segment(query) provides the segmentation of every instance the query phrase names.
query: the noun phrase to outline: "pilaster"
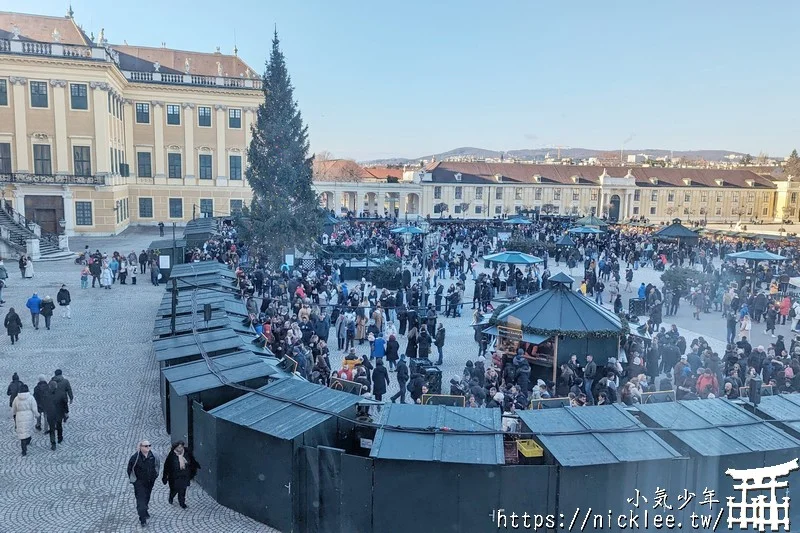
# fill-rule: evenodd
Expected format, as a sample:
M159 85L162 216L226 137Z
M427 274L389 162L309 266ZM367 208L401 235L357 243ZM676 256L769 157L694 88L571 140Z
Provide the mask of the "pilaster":
M12 90L14 105L15 132L16 171L22 173L31 172L32 168L30 162L29 145L28 141L26 115L26 94L27 78L13 76L8 79L12 86Z
M111 87L106 83L91 82L90 87L92 90L94 117L95 137L95 153L97 165L97 174L111 175L111 165L110 156L109 115L107 111L107 97L106 93Z
M67 107L66 92L67 81L52 79L50 83L53 100L55 131L55 147L56 157L55 174L70 174L69 159L69 148L67 135L66 114Z
M195 161L196 155L194 144L194 113L195 103L182 103L184 123L185 124L184 131L185 135L184 144L185 145L184 152L184 177L187 184L190 183L194 184L195 178L195 165L198 163Z
M227 185L228 170L227 172L228 156L226 146L227 113L228 107L224 105L219 104L215 105L216 115L216 138L217 146L216 148L217 156L216 186L223 186Z
M154 154L155 172L154 177L157 179L162 179L166 177L165 160L164 129L165 120L164 117L164 102L156 101L152 101L151 106L153 110L154 132ZM187 128L191 125L187 123Z

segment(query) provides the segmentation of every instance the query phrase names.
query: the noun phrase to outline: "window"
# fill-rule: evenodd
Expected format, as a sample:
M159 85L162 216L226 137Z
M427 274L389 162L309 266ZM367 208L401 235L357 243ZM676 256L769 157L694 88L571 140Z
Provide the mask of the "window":
M233 214L241 213L243 209L243 200L239 199L231 199L230 202L230 213Z
M495 199L498 200L502 200L503 198L503 190L501 187L497 187L495 190Z
M674 197L675 195L673 191L668 191L668 195L667 202L670 203L674 202Z
M723 193L721 192L717 192L716 195L716 201L717 203L721 203L723 200Z
M765 202L769 202L771 198L771 193L768 191L764 191L762 194L763 201Z
M455 186L455 199L458 200L462 199L463 193L463 189L461 186L457 186L456 188Z
M638 202L639 200L640 202L640 195L641 191L639 190L635 190L634 193L634 201Z
M229 128L234 129L241 129L241 109L229 109Z
M456 204L454 207L454 213L456 214L460 214L461 212L461 204Z
M634 206L633 209L633 213L634 215L638 215L640 211L638 210L640 210L639 206Z
M515 214L520 215L522 211L522 206L518 205L516 205L515 208Z
M591 201L593 201L593 202L598 200L598 194L599 196L598 190L594 189L592 190L591 191Z
M11 147L10 143L0 143L0 173L12 173L11 158Z
M207 154L201 154L199 157L199 179L212 179L212 156Z
M38 175L48 175L52 174L51 157L51 149L50 145L44 145L37 144L33 145L34 159L34 173Z
M179 105L167 105L167 125L181 125L181 109Z
M719 217L720 216L722 215L722 209L719 205L715 210L715 215Z
M502 214L502 206L498 205L496 206L495 207L495 214L498 215Z
M523 199L523 189L521 188L515 188L515 201L522 201Z
M573 189L572 196L572 200L575 201L579 201L580 197L580 189Z
M704 191L702 191L701 194L701 203L705 205L708 201L708 192Z
M200 199L200 211L201 215L206 214L209 216L213 216L213 199Z
M137 177L152 177L151 158L151 154L148 152L137 152Z
M482 212L482 205L476 205L474 209L476 215L477 214L481 214Z
M182 178L182 161L180 153L168 153L168 178Z
M93 224L92 215L92 203L88 201L75 201L75 211L76 225L83 226L90 226Z
M139 218L153 218L153 198L141 198L141 196L138 200L139 208Z
M0 106L8 106L8 95L7 80L0 79Z
M685 192L684 195L684 202L687 203L691 202L691 193L689 192Z
M687 207L685 207L683 211L683 215L688 216L689 214L689 208Z
M792 204L796 204L797 202L797 196L798 196L797 192L792 192L790 196L790 203ZM2 157L2 145L0 145L0 161ZM2 164L0 164L0 168L2 168ZM5 145L8 146L10 145ZM10 164L9 167L10 169Z
M169 218L183 218L183 211L182 198L169 198Z
M478 200L482 200L483 198L483 188L481 187L476 187L475 192L475 199Z
M204 107L200 106L202 107L198 107L198 125L201 127L211 127L211 107Z
M560 201L561 199L561 189L556 188L556 189L553 190L553 199L556 201Z
M30 81L31 107L42 108L48 108L48 97L47 82Z
M764 206L762 210L762 214L763 216L767 216L768 214L768 206Z
M747 197L748 204L749 203L753 203L755 200L755 193L753 192L748 192Z
M74 174L77 176L91 176L91 166L90 147L84 146L73 146L73 152Z
M242 157L238 155L230 155L229 158L229 179L234 180L242 180Z
M136 103L136 123L143 124L150 124L150 105L147 103Z
M658 200L658 191L652 191L650 197L650 201L653 202L657 202Z
M438 200L441 199L442 190L441 186L435 186L434 189L434 199Z
M74 110L88 110L87 86L86 84L70 84L71 108Z
M732 194L732 203L738 203L739 201L739 193L738 191L734 191Z
M542 189L540 188L536 188L534 191L534 199L539 201L542 200Z
M655 215L656 213L656 206L651 206L650 209L650 215Z

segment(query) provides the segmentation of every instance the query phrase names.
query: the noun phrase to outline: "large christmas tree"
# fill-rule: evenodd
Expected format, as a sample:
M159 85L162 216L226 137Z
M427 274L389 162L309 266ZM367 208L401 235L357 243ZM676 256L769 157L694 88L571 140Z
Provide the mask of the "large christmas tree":
M252 253L277 265L282 264L284 252L295 249L307 250L322 232L322 215L317 196L312 187L312 159L309 155L308 133L293 95L293 89L276 31L273 39L271 55L267 63L263 83L265 102L259 106L252 141L248 151L249 166L245 174L253 191L253 199L242 224L243 236L250 244Z

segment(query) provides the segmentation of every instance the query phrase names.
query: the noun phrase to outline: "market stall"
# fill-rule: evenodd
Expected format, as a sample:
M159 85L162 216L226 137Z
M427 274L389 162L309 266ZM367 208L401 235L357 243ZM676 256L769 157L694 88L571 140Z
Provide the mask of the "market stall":
M519 349L523 349L523 355L531 365L531 379L555 380L559 366L567 362L573 352L582 359L590 352L598 366L605 365L608 357L617 357L622 326L620 319L610 311L598 305L592 300L572 290L573 279L562 272L549 278L551 288L537 293L517 303L498 309L490 320L490 327L483 331L497 337L495 356L500 367L513 359Z

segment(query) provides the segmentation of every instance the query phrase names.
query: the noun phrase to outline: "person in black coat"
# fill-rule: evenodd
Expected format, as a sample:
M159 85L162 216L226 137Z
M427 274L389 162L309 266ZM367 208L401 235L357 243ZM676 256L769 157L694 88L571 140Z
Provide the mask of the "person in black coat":
M7 389L7 394L9 397L9 407L11 407L15 398L16 398L20 391L22 384L17 373L16 372L12 374L12 379Z
M4 319L4 325L11 340L12 345L19 341L19 337L22 327L22 321L12 306Z
M186 495L186 491L197 472L201 468L183 441L177 441L172 445L171 450L165 459L162 480L163 484L169 484L169 496L168 501L171 506L173 504L175 495L177 494L180 507L186 509L187 507L185 499Z
M127 467L127 474L133 486L136 500L137 511L141 525L146 527L146 520L151 517L148 512L149 502L153 487L158 477L159 469L159 462L151 450L151 446L149 441L145 440L139 443L137 451L130 458Z
M426 327L423 326L420 331L418 339L419 353L419 358L428 358L430 353L430 349L432 344L433 339L428 332Z
M423 387L425 384L425 376L419 373L415 373L411 375L411 381L408 386L410 389L410 393L413 403L416 403L421 400L421 396L423 395Z
M382 401L382 397L386 392L389 382L389 377L388 372L381 358L376 359L376 365L372 373L372 382L373 386L372 389L374 397L378 401Z
M396 379L400 390L389 399L394 403L397 398L400 398L400 403L405 403L406 387L409 377L409 372L408 367L404 359L398 361L396 369L397 371Z
M68 407L68 396L55 380L51 380L48 384L48 389L44 396L44 404L42 408L47 420L48 432L50 437L51 449L56 451L56 437L59 444L63 441L63 423Z
M399 349L400 347L395 335L390 335L388 340L386 344L385 353L386 360L389 362L389 366L390 370L394 370L397 362L399 358Z

